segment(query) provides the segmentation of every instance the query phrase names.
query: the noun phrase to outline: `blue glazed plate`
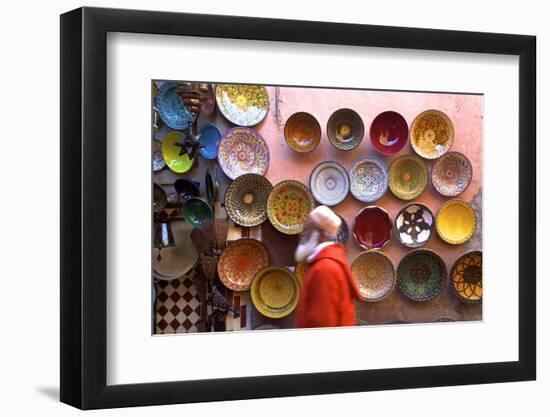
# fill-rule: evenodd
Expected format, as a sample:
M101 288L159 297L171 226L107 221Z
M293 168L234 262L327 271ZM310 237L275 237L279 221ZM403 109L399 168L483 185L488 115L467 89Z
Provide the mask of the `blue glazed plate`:
M221 138L222 134L220 130L216 125L211 123L207 123L200 129L199 136L199 140L201 144L206 145L200 149L200 153L204 158L209 159L215 159L217 156L217 150L218 144Z
M158 91L157 104L158 112L161 118L166 125L173 129L185 129L187 128L192 117L190 112L186 108L180 95L176 93L176 84L172 82L164 82Z

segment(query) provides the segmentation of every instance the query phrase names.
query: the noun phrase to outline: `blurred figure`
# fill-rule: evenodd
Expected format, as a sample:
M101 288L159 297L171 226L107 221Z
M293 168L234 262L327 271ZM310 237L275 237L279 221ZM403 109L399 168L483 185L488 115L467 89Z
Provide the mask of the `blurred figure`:
M354 299L361 300L360 294L346 259L344 246L336 241L341 224L341 219L329 208L325 206L319 206L312 211L306 220L304 230L300 237L300 241L295 253L296 262L307 262L308 264L304 277L297 309L297 327L325 327L352 326L356 325Z

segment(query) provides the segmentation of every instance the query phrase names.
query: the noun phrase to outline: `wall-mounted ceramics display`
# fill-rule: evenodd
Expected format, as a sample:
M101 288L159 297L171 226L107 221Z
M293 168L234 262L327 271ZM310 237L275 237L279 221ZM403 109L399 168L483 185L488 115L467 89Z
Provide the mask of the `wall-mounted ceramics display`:
M156 100L158 113L164 123L170 128L180 130L187 129L192 121L192 116L186 107L181 96L176 91L176 83L170 82L164 82L158 90L158 94Z
M253 126L259 123L266 117L269 107L269 98L267 90L264 86L254 85L222 84L216 85L216 100L218 108L224 117L232 123L239 126L248 127Z
M451 270L450 279L452 287L455 293L461 301L473 303L481 303L483 290L482 279L483 274L482 263L482 251L471 251L464 254L456 260Z
M352 195L360 201L365 202L373 202L379 199L384 195L388 188L389 183L389 179L386 166L381 161L376 158L365 158L354 163L351 167L349 172L350 188Z
M263 176L258 174L243 174L232 182L227 189L225 196L225 208L229 217L236 223L242 226L249 227L257 226L264 222L267 218L267 209L268 199L273 187L269 180Z
M187 153L182 153L183 147L178 145L181 144L183 140L183 135L179 132L172 131L165 136L162 141L162 152L165 163L172 171L180 174L188 171L193 167L194 159L191 159Z
M344 108L336 111L331 115L327 123L327 135L331 144L336 148L340 150L347 151L351 150L357 147L363 139L364 133L364 125L362 119L354 110Z
M314 116L305 112L298 112L290 116L287 120L284 127L284 136L286 141L290 148L300 153L305 153L310 152L318 146L321 138L321 126Z
M216 159L217 155L217 150L219 142L222 136L220 129L213 123L207 123L200 128L199 135L199 143L204 146L200 148L199 151L202 156L207 159Z
M413 122L410 129L410 142L413 149L418 155L426 159L434 159L438 158L447 152L450 148L454 140L454 127L449 117L443 112L436 110L427 110L418 115Z
M409 136L409 131L407 123L402 115L394 111L385 111L376 116L374 120L372 121L370 129L370 139L373 146L379 153L386 155L391 155L400 151L407 143Z
M469 204L461 200L450 200L442 205L436 217L436 229L441 239L450 244L456 245L464 243L470 239L475 232L477 224L477 220L475 212Z
M232 242L225 248L220 257L217 265L218 275L222 283L228 288L234 291L245 291L249 289L257 272L269 265L269 255L264 245L259 241L254 239L244 238L236 241Z
M419 203L411 203L402 208L398 213L395 219L395 233L401 243L406 246L414 248L419 247L427 243L434 231L435 227L435 219L433 214L427 206Z
M346 197L349 191L350 185L348 174L345 169L339 163L332 161L327 161L319 164L314 168L310 176L309 183L311 192L316 200L321 204L329 206L334 206L342 202Z
M293 312L298 302L300 290L300 284L297 278L292 272L285 268L277 266L268 266L257 273L252 283L251 290L251 298L256 309L263 315L270 318L282 318L287 316Z
M360 210L356 216L353 230L353 234L358 244L365 249L379 249L386 245L391 238L392 228L393 227L391 219L389 215L383 208L376 206L369 206Z
M219 143L218 150L218 162L223 171L229 178L234 179L241 175L249 173L254 173L264 175L268 169L270 158L269 148L262 136L257 132L251 129L242 127L236 127L225 132Z
M305 185L295 180L286 180L275 185L268 198L267 211L269 220L274 227L281 232L286 234L293 235L302 232L306 218L310 212L314 209L315 205L313 197Z
M447 271L445 263L441 257L434 251L426 249L416 249L404 256L398 266L397 270L398 286L402 293L411 300L421 302L429 300L437 296L445 284L447 277Z
M389 171L389 187L392 193L398 198L405 200L410 200L415 199L423 193L427 186L429 179L428 169L424 161L419 157L412 155L404 155L395 159L390 166Z
M394 266L389 257L379 251L368 251L360 254L356 257L351 266L352 274L358 286L360 293L364 300L372 302L380 301L387 297L395 287L396 281L396 275Z
M471 164L467 157L461 153L457 152L448 152L435 161L431 173L431 177L432 183L436 191L442 195L448 197L454 197L460 194L466 190L471 182L473 173Z

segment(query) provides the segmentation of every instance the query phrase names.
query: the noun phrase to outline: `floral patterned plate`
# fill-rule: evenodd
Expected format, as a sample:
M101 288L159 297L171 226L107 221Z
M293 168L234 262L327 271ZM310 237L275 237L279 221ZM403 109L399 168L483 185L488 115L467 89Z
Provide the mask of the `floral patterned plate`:
M431 174L432 183L437 192L446 197L454 197L460 194L467 189L472 179L472 165L466 156L458 152L448 152L436 161L433 166Z
M400 262L397 269L398 285L402 293L411 300L421 302L429 300L437 296L445 284L447 277L447 271L445 263L441 257L434 251L426 249L416 249L406 255Z
M225 132L220 141L218 147L218 162L223 171L229 178L234 179L246 173L254 173L264 175L268 168L270 159L269 149L267 144L260 134L251 129L242 127L236 127Z
M269 255L265 247L260 241L254 239L244 238L231 243L225 248L220 257L217 265L218 275L222 283L228 288L234 291L245 291L249 289L256 273L269 265Z
M364 135L364 125L360 116L353 110L344 108L336 111L331 115L327 123L327 135L331 144L336 148L340 150L347 151L351 150L357 147L362 140Z
M188 128L190 123L192 120L192 116L186 107L180 95L176 91L176 83L170 82L164 82L158 90L157 101L157 105L158 113L165 124L171 128L180 130Z
M329 206L333 206L342 202L347 196L350 187L348 174L343 166L333 161L326 161L317 165L311 173L309 183L311 192L316 200L321 204Z
M314 209L315 205L313 197L305 185L295 180L287 180L279 183L274 187L269 196L267 206L267 211L269 220L274 227L281 232L286 234L293 235L302 232L304 227L304 223L309 213Z
M321 128L319 123L312 114L304 112L299 112L290 116L285 123L284 132L285 139L290 148L300 153L306 153L315 149L319 143L321 138Z
M222 84L218 84L216 88L216 100L218 108L225 118L236 125L247 127L253 126L261 122L267 114L269 107L269 98L267 90L264 86L254 85Z
M434 231L435 227L435 219L433 214L427 206L419 203L411 203L402 208L397 215L395 219L395 232L400 242L405 246L414 248L419 247L427 243Z
M263 223L267 218L267 206L270 193L273 187L269 180L263 176L258 174L243 174L231 183L227 189L225 196L225 208L230 218L236 223L242 226L249 227L257 226Z
M351 266L352 274L358 285L360 293L364 300L372 302L380 301L388 296L394 289L396 282L396 277L395 268L390 258L381 252L377 251L368 251L362 253L356 257Z
M454 127L449 117L443 112L436 110L427 110L418 115L413 122L410 131L410 140L413 150L420 156L426 159L434 159L438 158L447 152L450 148L454 139Z
M396 197L405 200L411 200L420 196L426 188L429 180L428 168L422 159L413 155L404 155L395 159L390 166L389 171L389 188Z
M453 289L455 293L461 301L473 303L478 303L482 301L482 294L483 290L482 279L483 272L482 265L482 251L472 251L464 254L456 260L451 270L450 278Z
M180 155L182 147L177 145L182 139L182 135L180 132L172 131L163 138L162 145L162 154L167 166L174 172L179 173L184 173L188 171L193 167L194 159L191 159L187 153Z
M475 212L469 204L461 200L450 200L443 204L436 216L436 229L441 239L450 244L463 244L471 238L475 232L477 224L477 220Z
M270 318L282 318L287 316L294 311L298 302L300 289L300 284L297 278L292 272L285 268L277 266L268 266L257 273L252 283L251 290L251 297L254 305L259 312L263 315Z
M365 159L355 162L350 169L349 173L350 183L350 191L354 197L363 202L372 202L377 200L383 196L387 190L389 181L386 167L383 162L375 158L365 158Z

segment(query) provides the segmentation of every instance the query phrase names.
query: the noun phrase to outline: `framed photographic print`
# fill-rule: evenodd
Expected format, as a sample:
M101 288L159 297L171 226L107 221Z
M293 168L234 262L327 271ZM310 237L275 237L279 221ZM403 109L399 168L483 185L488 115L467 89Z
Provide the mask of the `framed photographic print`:
M530 36L126 10L83 8L61 15L61 222L61 401L85 409L531 380L536 376L535 165L535 38Z

